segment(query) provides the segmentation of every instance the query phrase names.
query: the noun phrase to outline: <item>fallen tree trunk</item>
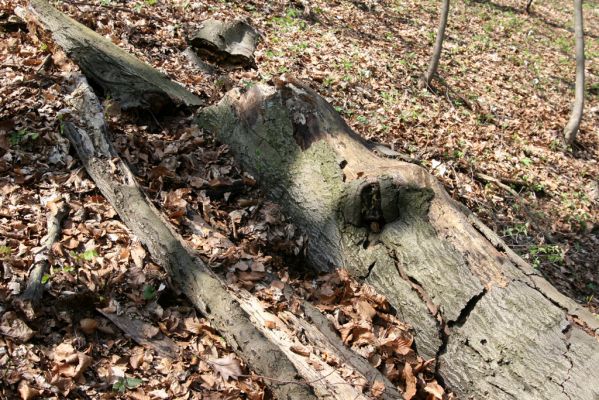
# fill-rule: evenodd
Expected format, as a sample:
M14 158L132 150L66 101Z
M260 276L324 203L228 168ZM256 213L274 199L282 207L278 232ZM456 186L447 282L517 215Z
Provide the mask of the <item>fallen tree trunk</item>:
M382 374L355 356L351 357L339 339L318 332L318 327L304 326L313 346L343 362L344 366L354 371L352 376L347 377L314 355L299 354L292 349L299 344L294 332L275 316L265 311L256 297L243 290L233 293L228 291L225 284L207 268L201 260L190 253L183 241L170 227L142 193L129 169L114 151L105 137L106 130L101 107L97 99L85 81L80 81L70 97L69 103L74 113L63 124L63 130L75 148L84 166L102 193L113 206L123 221L148 249L151 255L169 274L174 282L220 333L246 363L264 379L279 399L309 399L317 397L331 399L368 399L360 388L353 387L358 380L369 391L377 381L385 387L382 399L400 398L400 393ZM312 319L325 318L316 310L307 307L307 312ZM264 321L274 321L277 329L270 327Z
M88 28L58 11L45 0L31 0L27 9L17 9L19 16L28 22L33 29L40 28L39 36L43 38L47 30L53 40L43 42L52 45L52 41L62 48L67 55L74 60L91 83L102 88L106 97L110 97L117 101L123 110L139 108L149 109L155 112L178 106L198 106L202 104L201 99L153 68L116 46L112 42Z
M229 145L244 168L255 175L267 192L308 235L307 257L312 265L323 272L342 267L373 286L386 297L402 319L414 326L416 347L421 355L436 358L438 372L448 386L462 398L511 399L595 399L599 394L599 387L588 384L599 381L599 322L585 309L558 292L464 207L452 200L435 178L419 166L399 161L380 158L373 154L325 100L301 82L284 77L277 81L277 87L258 85L244 93L234 89L217 105L203 110L196 121L200 126L215 133L220 140Z

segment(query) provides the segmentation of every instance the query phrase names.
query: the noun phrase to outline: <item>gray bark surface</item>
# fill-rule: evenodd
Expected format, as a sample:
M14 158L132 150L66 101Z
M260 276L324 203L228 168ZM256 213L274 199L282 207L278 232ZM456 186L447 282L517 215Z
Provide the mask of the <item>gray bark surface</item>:
M190 38L189 43L199 55L223 63L246 66L255 66L254 54L259 38L259 33L252 27L245 22L240 20L232 21L224 21L212 19L203 22L199 30Z
M72 93L69 104L76 113L72 119L63 123L63 130L76 150L80 160L102 193L113 206L122 220L147 248L152 257L165 269L178 287L221 334L238 355L259 374L269 377L275 377L284 383L270 385L278 399L315 399L308 385L298 380L299 374L295 367L277 346L269 341L251 322L249 316L240 306L239 302L227 291L225 286L206 266L198 257L193 256L182 240L169 226L141 191L128 167L118 156L106 138L106 130L101 106L87 83L83 82Z
M575 43L576 72L575 93L575 99L570 118L564 129L564 138L567 145L571 145L575 142L578 132L583 113L584 103L585 67L584 40L583 17L582 0L574 0L574 21Z
M31 0L26 10L20 9L18 14L32 24L39 26L43 30L37 33L43 36L45 30L51 34L52 41L62 48L67 55L74 60L91 83L102 88L104 95L117 101L122 109L143 108L157 112L173 106L198 106L202 104L201 99L150 66L142 62L97 33L58 11L45 0Z
M377 157L323 98L297 80L282 76L275 87L258 85L243 94L238 90L230 91L219 104L203 110L196 120L200 126L215 133L222 142L228 144L243 167L255 176L269 196L277 202L308 237L307 258L321 272L343 267L385 295L400 317L414 327L416 347L421 355L436 358L438 372L448 386L462 398L509 399L597 399L599 387L589 382L599 382L599 323L593 315L557 291L464 207L452 200L435 178L417 165Z

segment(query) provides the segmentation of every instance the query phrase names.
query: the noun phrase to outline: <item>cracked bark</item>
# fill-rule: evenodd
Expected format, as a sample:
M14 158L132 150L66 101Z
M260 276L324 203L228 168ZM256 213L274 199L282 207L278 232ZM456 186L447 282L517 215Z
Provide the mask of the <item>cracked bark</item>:
M306 258L318 270L329 271L333 268L344 268L385 295L400 317L414 327L417 350L425 357L439 358L438 371L444 382L462 398L508 399L555 399L563 392L557 382L563 382L567 394L573 398L594 400L599 388L588 387L589 378L599 380L599 342L579 326L573 326L570 355L573 367L565 358L562 328L575 310L578 319L592 327L593 320L548 284L469 211L452 200L435 178L416 165L376 156L323 98L297 80L284 76L276 81L276 87L258 85L243 93L237 90L229 92L219 104L202 111L196 120L200 126L213 132L223 142L229 145L243 167L257 178L269 196L277 202L308 237Z

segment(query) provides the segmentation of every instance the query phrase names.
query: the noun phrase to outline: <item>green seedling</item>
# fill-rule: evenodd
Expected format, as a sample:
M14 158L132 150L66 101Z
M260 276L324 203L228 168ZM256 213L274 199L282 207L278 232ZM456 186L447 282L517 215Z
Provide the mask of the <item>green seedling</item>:
M138 378L120 377L113 385L113 390L119 392L119 393L123 393L127 390L134 389L141 385L142 381L142 380Z

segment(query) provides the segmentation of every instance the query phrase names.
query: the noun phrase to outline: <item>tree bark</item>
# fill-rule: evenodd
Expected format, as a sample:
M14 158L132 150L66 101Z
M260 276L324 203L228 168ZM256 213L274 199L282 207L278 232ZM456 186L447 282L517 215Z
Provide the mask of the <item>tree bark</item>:
M441 56L443 43L447 24L449 10L450 0L443 0L438 29L431 59L427 71L423 76L421 82L421 87L426 87L430 85L432 80L436 74Z
M258 85L243 94L238 90L230 91L219 104L203 110L197 118L198 125L215 133L220 140L229 145L244 168L255 175L271 198L278 202L309 238L306 253L309 262L321 272L343 267L385 295L400 317L414 327L417 350L421 355L437 359L437 371L448 386L462 398L513 399L594 399L599 393L599 388L587 383L599 380L599 322L585 309L558 292L464 207L453 201L436 179L419 166L375 156L327 102L307 86L291 78L281 77L275 87Z
M584 105L585 66L584 43L583 15L582 6L582 0L574 0L574 19L576 66L575 99L570 118L564 129L564 138L567 145L571 145L575 142L579 127L582 117Z
M43 41L51 47L53 42L63 49L66 54L75 61L92 84L102 88L105 96L114 98L124 110L137 108L148 109L157 112L177 106L198 106L202 104L201 99L150 66L144 63L113 44L112 42L55 9L45 0L31 0L26 10L22 9L17 10L20 17L27 21L34 31L41 37L49 36L44 32L49 31L52 39Z
M211 19L203 22L198 31L190 38L189 43L198 53L201 56L218 61L220 65L225 64L237 65L249 67L255 67L254 53L259 39L259 33L252 27L245 22L240 20L236 21L224 21Z

